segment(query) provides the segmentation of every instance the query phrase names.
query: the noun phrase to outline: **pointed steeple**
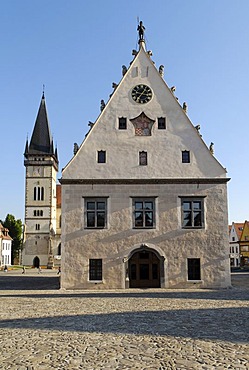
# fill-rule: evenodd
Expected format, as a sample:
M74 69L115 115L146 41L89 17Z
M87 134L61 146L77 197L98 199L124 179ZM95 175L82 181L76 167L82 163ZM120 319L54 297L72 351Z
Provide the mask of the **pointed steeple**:
M53 149L53 142L51 136L46 107L45 100L44 91L42 97L41 101L36 120L28 151L30 155L31 154L49 154L53 155L54 154Z
M24 156L26 157L27 156L29 152L28 138L28 136L26 140L25 149Z

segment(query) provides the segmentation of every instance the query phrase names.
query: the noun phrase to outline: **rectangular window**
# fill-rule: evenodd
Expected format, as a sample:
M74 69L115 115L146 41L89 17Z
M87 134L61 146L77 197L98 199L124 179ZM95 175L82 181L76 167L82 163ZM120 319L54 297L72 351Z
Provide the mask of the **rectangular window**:
M122 130L126 130L127 128L127 119L124 117L120 117L119 120L119 129Z
M200 262L200 258L189 258L187 259L188 265L188 280L201 280Z
M86 227L89 228L104 228L106 227L107 219L107 200L105 199L100 198L97 198L93 199L86 199L85 203L86 215Z
M90 259L89 262L89 280L100 281L102 280L102 259Z
M182 151L182 163L190 163L190 152L185 150L186 151Z
M181 203L182 201L182 228L204 228L204 203L203 198L189 198L191 199L186 198L182 198Z
M139 165L147 165L147 152L143 151L141 152L139 152Z
M162 117L158 118L158 129L166 129L166 121L165 117Z
M154 228L155 226L155 199L134 199L133 202L133 227L136 228Z
M97 159L98 163L106 163L106 151L100 150L102 151L98 151L98 154Z
M40 224L36 224L36 230L40 230Z

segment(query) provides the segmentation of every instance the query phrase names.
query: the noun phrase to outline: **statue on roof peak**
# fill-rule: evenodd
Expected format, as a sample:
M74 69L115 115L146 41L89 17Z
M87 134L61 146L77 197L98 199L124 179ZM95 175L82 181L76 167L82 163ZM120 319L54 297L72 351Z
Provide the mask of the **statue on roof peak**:
M142 21L140 21L138 26L137 29L139 36L139 41L145 40L144 39L144 34L145 28Z

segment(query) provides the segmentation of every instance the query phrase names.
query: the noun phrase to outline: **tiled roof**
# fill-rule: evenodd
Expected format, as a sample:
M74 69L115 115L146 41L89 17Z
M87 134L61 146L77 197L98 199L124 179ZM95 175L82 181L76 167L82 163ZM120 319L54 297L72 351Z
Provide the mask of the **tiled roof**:
M236 233L238 237L238 239L240 239L242 234L244 223L233 223L235 228Z
M8 232L10 231L6 228L0 223L0 238L3 240L11 240L13 239L9 236Z
M56 198L57 198L56 200L57 204L57 208L61 208L61 186L62 185L58 184L56 186Z

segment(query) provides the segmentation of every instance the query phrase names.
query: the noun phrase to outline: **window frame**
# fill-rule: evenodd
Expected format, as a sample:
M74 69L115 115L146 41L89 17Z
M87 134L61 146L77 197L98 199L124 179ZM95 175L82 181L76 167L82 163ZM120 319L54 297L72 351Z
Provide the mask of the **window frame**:
M147 151L140 151L139 154L139 166L147 166L148 164L148 155Z
M156 227L156 198L154 197L136 197L132 198L132 225L133 229L155 229ZM148 213L152 213L152 218L151 216L152 221L152 225L147 225L146 227L146 214L148 217ZM142 215L142 224L140 227L137 223L136 225L136 220L138 216L135 215L139 213L143 214ZM146 202L148 203L152 202L152 208L150 209L146 208L145 204ZM142 203L142 208L136 206L136 203Z
M199 258L194 258L190 257L192 258L187 258L187 280L191 282L197 281L201 281L201 259ZM198 261L197 265L194 264ZM192 263L192 267L191 265Z
M107 228L108 207L107 201L108 197L91 197L87 198L88 197L84 198L84 210L85 208L84 216L84 220L85 228L88 229L98 229L102 230ZM100 216L100 213L104 213L104 226L100 225L98 226L98 216ZM94 226L89 225L89 219L88 217L90 213L94 213ZM98 204L96 203L103 203L105 204L104 208L99 208ZM95 203L94 208L89 208L88 202L89 203Z
M127 130L127 118L125 117L119 117L118 120L118 129L121 130Z
M184 229L205 229L205 204L204 200L206 196L198 196L194 197L186 196L180 196L181 202L181 228ZM186 220L186 215L187 213L191 213L190 214L191 225L184 225L184 220ZM200 213L200 222L199 226L197 223L195 226L195 219L194 214L196 213ZM191 207L188 209L184 210L184 203L191 203ZM193 207L193 203L197 203L200 202L201 206L199 209Z
M157 120L157 124L158 130L166 130L166 117L158 117Z
M96 258L94 259L89 259L89 269L88 280L91 282L102 281L103 279L103 260L100 258Z
M102 150L98 151L97 152L97 163L103 164L106 163L106 151Z
M34 189L34 201L44 201L44 187L42 186L35 186Z
M186 150L182 151L182 163L190 163L190 151Z

